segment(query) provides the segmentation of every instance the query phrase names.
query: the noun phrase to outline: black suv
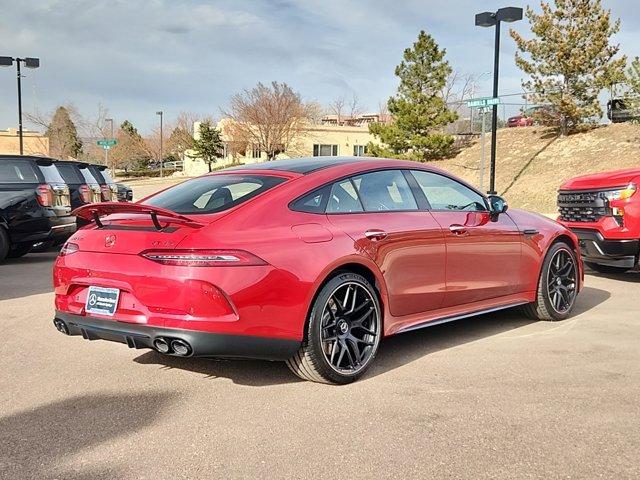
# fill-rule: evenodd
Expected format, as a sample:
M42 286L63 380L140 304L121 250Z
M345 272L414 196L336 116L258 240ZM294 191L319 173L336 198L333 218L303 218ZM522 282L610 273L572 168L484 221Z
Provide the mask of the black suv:
M103 202L112 201L117 201L118 188L109 174L106 166L102 165L88 164L88 168L92 175L99 183L101 190L101 197Z
M71 209L69 189L53 162L50 158L31 156L0 155L0 261L8 257L19 257L29 252L35 244L46 243L61 244L76 231L75 217L70 215Z

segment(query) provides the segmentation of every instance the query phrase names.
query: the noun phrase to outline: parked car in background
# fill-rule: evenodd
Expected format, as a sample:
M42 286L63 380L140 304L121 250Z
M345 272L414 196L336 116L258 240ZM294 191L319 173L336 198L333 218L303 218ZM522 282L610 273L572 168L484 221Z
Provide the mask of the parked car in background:
M82 229L65 244L54 266L55 308L54 326L62 333L125 343L132 348L152 348L165 355L205 357L247 357L286 361L292 372L306 380L343 384L357 380L373 362L382 337L518 305L534 319L557 320L568 318L584 281L577 237L558 223L538 215L508 208L504 198L487 195L436 167L407 161L353 157L319 157L271 161L209 174L166 189L138 203L104 203L82 206L75 214L95 223Z
M607 117L613 123L622 123L640 119L639 113L629 105L630 100L617 98L615 99L610 99L607 103ZM637 100L631 103L636 103L639 101Z
M0 155L0 261L8 257L19 257L31 251L34 244L51 243L62 243L76 231L75 217L71 216L71 203L69 190L51 158L27 156Z
M133 202L133 192L132 188L124 184L120 183L116 183L117 189L117 200L121 202Z
M87 164L81 162L56 160L55 164L63 178L69 188L71 197L71 207L74 209L86 204L91 203L95 200L91 189L80 169L87 168Z
M557 113L556 115L555 110L552 106L544 105L542 106L535 106L527 108L521 113L515 116L508 118L507 123L507 127L520 127L531 126L539 124L547 126L552 125L556 125L558 122Z
M621 273L638 266L640 254L640 195L637 191L640 184L640 168L627 169L580 176L571 179L563 183L558 193L559 221L576 234L580 241L582 254L585 262L590 268L603 273Z
M102 201L117 201L117 187L114 181L111 177L106 166L102 165L88 164L88 168L92 175L97 181L101 189L101 197Z

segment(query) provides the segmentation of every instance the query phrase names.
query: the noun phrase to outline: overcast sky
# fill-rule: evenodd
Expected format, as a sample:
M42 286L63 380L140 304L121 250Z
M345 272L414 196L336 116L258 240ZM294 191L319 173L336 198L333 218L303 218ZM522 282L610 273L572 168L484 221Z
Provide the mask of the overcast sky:
M41 69L25 71L23 82L23 110L49 112L57 105L72 103L86 116L94 114L101 103L119 123L128 118L143 132L157 124L156 110L163 109L169 120L183 110L218 116L232 94L261 82L276 80L288 83L306 99L326 104L336 97L357 95L370 112L394 93L398 81L392 72L400 60L403 49L412 44L421 28L427 30L444 49L453 68L465 73L479 74L492 69L493 31L474 27L474 13L510 5L523 7L527 3L483 0L163 0L138 1L134 0L0 0L0 55L40 57ZM637 0L602 0L623 23L616 40L628 56L640 55L640 11ZM4 68L0 70L0 129L17 126L15 70ZM504 33L501 63L501 93L519 92L522 75L513 62L514 42ZM489 76L485 76L478 95L490 92ZM529 29L526 21L514 24L521 32Z

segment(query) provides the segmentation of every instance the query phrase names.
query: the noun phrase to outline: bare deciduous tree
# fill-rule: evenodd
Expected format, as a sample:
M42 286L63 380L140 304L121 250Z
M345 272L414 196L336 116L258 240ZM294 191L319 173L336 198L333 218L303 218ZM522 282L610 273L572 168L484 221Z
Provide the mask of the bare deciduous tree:
M305 129L313 115L313 107L303 102L299 94L293 91L286 83L273 82L268 86L261 83L251 89L247 89L233 96L230 101L229 110L222 113L232 121L224 131L233 142L238 137L262 152L266 153L268 159L273 160L278 153L284 152L290 143L304 134Z
M349 110L349 116L352 120L358 117L363 114L365 110L364 106L360 102L358 97L354 92L348 106Z

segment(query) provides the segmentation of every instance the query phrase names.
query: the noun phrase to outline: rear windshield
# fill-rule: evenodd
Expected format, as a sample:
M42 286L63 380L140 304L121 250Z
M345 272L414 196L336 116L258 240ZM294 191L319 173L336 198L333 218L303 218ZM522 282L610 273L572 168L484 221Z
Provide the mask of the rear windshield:
M88 168L84 167L86 168L80 168L79 170L83 176L84 177L84 181L88 184L95 185L99 184L98 183L94 177L92 175Z
M78 167L71 164L63 164L57 163L56 165L65 182L68 184L80 184L85 183L85 180L78 170Z
M104 170L99 170L106 183L110 185L115 183L113 179L111 177L107 169L102 169Z
M88 167L92 175L99 184L104 184L106 183L104 178L98 168L90 165L89 167Z
M44 176L46 182L50 184L61 184L65 183L65 182L60 173L55 165L52 164L48 165L37 165L42 172Z
M0 160L0 183L39 183L38 177L31 163L32 162L21 160L8 160Z
M162 192L143 202L145 204L167 209L182 214L202 214L220 212L236 206L285 181L285 178L272 176L238 175L211 175L190 180Z

